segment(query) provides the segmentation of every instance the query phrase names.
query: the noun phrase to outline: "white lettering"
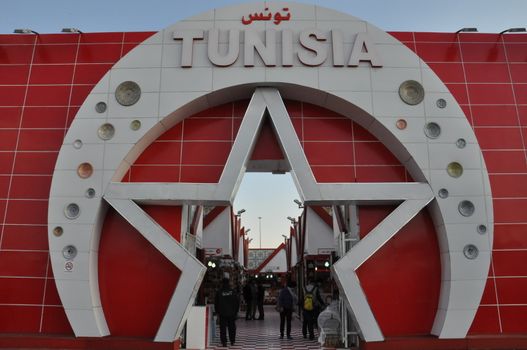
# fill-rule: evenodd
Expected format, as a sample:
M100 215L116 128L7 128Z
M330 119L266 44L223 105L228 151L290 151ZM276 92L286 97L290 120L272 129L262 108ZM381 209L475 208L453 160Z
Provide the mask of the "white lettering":
M292 67L293 65L293 32L290 30L286 30L282 31L282 66L287 67Z
M269 29L265 31L265 39L266 43L264 44L259 36L255 31L249 30L245 31L244 56L244 66L249 67L254 67L254 52L257 51L266 66L276 66L276 40L275 35L277 33L273 30Z
M239 30L229 30L229 36L227 53L224 55L220 55L219 42L219 29L211 29L208 33L208 58L214 65L224 67L232 65L238 58L239 54L239 39L240 35Z
M175 31L173 34L173 40L182 40L182 44L181 65L183 67L192 67L192 63L193 45L194 40L202 40L205 33L201 30L185 30L183 31Z
M382 62L377 54L373 44L370 40L369 36L365 33L358 33L351 52L350 58L348 62L348 66L358 66L360 61L369 61L372 67L382 67Z
M281 55L281 67L290 67L294 66L294 55L296 54L300 62L304 65L314 67L319 66L325 62L331 48L332 60L332 65L336 67L356 67L362 62L369 62L372 67L382 67L382 60L375 49L375 45L367 33L357 33L346 65L344 38L345 34L338 30L332 30L328 32L324 32L318 29L307 29L299 33L299 45L293 43L294 34L292 30L281 30L281 45L276 46L277 31L269 29L264 32L265 38L261 38L262 33L250 30L244 31L244 67L255 67L255 51L259 55L266 67L275 67ZM227 47L219 42L220 30L215 28L208 31L207 55L209 60L214 66L225 67L233 65L238 59L240 55L240 30L234 29L228 30L228 42ZM205 33L201 30L183 30L173 32L173 39L181 42L181 67L192 67L194 41L203 39ZM331 35L331 47L330 49L327 37Z
M309 51L299 51L298 56L299 60L304 64L310 66L317 66L322 64L326 60L327 56L327 50L322 42L327 40L324 33L318 29L308 29L310 30L305 30L300 33L300 44Z
M340 67L344 66L344 56L343 37L342 33L338 30L333 30L331 31L332 41L333 66Z

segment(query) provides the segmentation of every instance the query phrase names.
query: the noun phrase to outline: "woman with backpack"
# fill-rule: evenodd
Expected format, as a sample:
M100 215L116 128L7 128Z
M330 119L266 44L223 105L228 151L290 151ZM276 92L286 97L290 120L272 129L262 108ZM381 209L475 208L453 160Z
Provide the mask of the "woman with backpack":
M294 291L292 282L288 281L286 286L285 286L280 290L277 303L277 309L280 313L280 339L284 339L284 325L286 330L287 339L292 339L291 334L291 325L292 315L294 307L298 302L298 297Z

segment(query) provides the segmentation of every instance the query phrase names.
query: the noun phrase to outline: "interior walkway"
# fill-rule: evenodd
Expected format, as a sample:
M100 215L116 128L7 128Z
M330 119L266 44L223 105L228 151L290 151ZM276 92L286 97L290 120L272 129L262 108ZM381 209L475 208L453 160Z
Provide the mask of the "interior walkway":
M323 349L316 340L319 332L315 331L315 340L304 339L302 335L302 323L294 314L293 317L291 331L292 340L285 338L280 340L280 329L279 331L280 319L279 314L275 311L273 306L265 306L265 320L245 320L245 316L244 312L240 311L239 318L236 322L237 329L236 336L236 343L232 346L228 344L228 349L246 349L250 350L254 349L269 350L281 349L294 350L306 350ZM222 350L227 348L222 347L219 337L219 327L216 327L216 336L210 349L217 350Z

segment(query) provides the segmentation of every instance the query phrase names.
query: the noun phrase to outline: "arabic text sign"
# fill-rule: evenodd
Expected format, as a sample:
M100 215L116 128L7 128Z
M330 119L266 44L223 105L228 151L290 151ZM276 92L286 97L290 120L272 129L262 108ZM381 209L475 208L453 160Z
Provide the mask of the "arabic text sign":
M262 12L247 15L246 19L243 15L241 20L244 25L248 25L255 21L269 21L273 20L274 25L279 25L283 21L289 21L291 18L291 13L289 12L289 8L283 8L282 10L288 14L283 15L279 12L274 13L274 16L271 11L270 13L268 8L265 8L266 14Z

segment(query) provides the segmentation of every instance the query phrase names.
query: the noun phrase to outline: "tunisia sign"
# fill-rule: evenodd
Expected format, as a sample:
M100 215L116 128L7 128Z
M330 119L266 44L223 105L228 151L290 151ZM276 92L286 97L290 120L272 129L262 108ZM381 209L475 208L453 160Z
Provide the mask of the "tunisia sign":
M273 29L265 29L265 40L262 40L261 33L253 30L228 29L228 43L226 52L221 52L220 39L220 29L214 28L207 31L208 44L207 49L208 60L215 66L224 67L233 65L238 59L240 55L240 46L243 46L243 66L252 68L255 64L255 52L258 53L266 67L273 67L279 65L283 67L292 67L296 55L298 59L303 65L313 67L322 65L327 59L329 50L332 54L332 66L337 67L357 67L361 61L368 62L374 67L382 67L382 61L377 53L373 42L367 33L346 33L346 37L354 37L354 42L350 54L346 57L344 48L345 36L340 30L323 31L317 28L301 30L298 35L291 30L277 31ZM173 39L181 42L181 67L191 68L193 64L194 41L204 40L204 30L179 30L173 32ZM277 47L277 37L281 37L281 45ZM293 38L298 38L298 43L294 44ZM243 42L239 41L243 33ZM330 45L326 45L330 38ZM295 47L299 48L295 53Z

